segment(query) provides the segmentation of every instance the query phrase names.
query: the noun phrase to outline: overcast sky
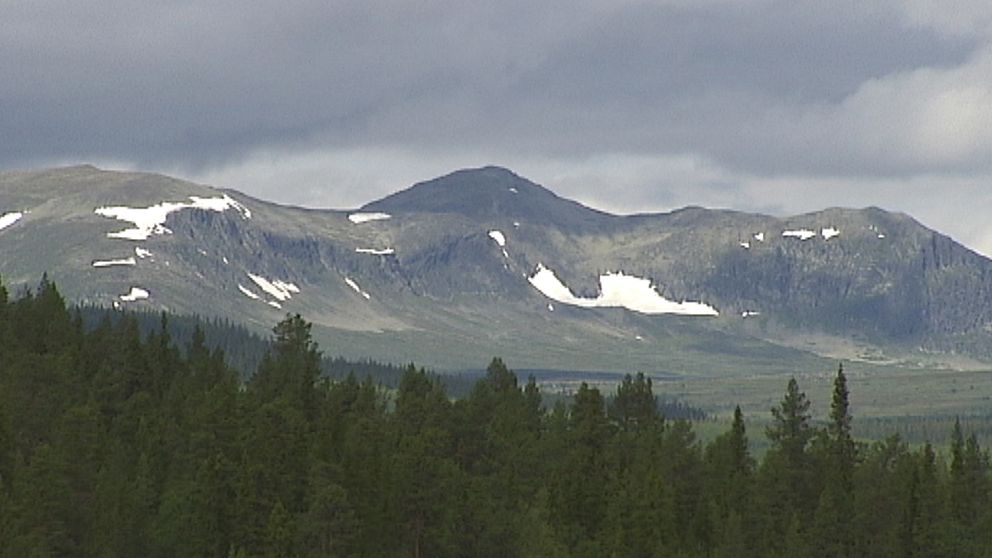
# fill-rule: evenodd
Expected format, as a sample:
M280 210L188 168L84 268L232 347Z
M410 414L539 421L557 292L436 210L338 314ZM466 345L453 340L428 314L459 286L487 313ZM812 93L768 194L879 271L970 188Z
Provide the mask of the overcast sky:
M112 168L153 170L245 192L267 200L316 207L352 208L414 183L467 166L503 165L566 196L615 212L667 210L690 204L785 214L836 206L877 206L904 211L986 254L992 254L992 6L988 0L670 0L651 2L616 0L501 0L494 3L450 1L113 1L0 0L0 170L85 162Z

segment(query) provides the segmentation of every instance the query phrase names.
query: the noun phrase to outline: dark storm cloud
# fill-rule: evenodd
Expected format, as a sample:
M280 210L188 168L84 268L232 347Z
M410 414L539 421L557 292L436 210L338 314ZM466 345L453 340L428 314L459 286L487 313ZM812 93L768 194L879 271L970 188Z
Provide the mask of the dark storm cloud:
M407 185L466 166L500 163L569 197L618 213L663 210L689 204L784 213L834 206L877 205L909 213L991 255L992 229L982 217L992 210L992 196L985 195L992 173L992 5L985 0L835 0L607 0L466 2L328 1L234 2L98 0L87 2L35 0L0 3L0 169L80 162L159 171L245 192L273 201L323 207L355 207Z
M541 153L551 157L583 157L601 153L698 153L724 166L758 174L784 172L899 172L899 157L853 157L859 147L840 137L833 142L802 128L802 121L822 129L846 116L831 114L870 81L924 67L938 71L954 69L973 56L981 37L940 33L932 27L910 25L902 11L858 2L501 2L496 6L455 2L159 2L40 2L5 4L0 32L0 165L14 166L59 159L104 158L142 165L208 168L244 158L257 149L415 147L439 151L456 148L503 154ZM835 133L857 133L857 128L841 124Z

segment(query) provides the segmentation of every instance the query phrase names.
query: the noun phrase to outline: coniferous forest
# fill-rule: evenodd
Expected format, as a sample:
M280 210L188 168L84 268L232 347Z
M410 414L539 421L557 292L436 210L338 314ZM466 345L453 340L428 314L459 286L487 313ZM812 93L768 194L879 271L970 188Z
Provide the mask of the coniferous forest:
M691 423L661 417L649 378L627 375L612 394L583 385L572 400L546 409L535 381L521 381L497 358L466 396L453 401L436 376L410 366L393 390L353 376L331 380L321 374L321 356L304 319L291 315L275 326L273 343L247 381L196 330L187 346L176 346L163 315L161 329L143 335L135 318L107 319L90 327L66 305L54 284L44 280L36 290L13 299L0 286L0 556L135 556L306 557L310 556L649 557L992 557L992 509L988 453L957 424L949 448L911 447L895 436L871 443L854 440L844 372L837 372L829 419L823 427L810 419L810 403L795 380L789 381L766 432L772 446L759 464L748 452L748 435L739 409L728 430L707 445L696 440Z

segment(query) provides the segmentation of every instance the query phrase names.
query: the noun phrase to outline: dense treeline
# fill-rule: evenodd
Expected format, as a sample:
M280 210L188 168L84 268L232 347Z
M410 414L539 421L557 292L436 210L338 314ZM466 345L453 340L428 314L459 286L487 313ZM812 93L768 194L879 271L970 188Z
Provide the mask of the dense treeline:
M239 373L239 378L243 381L248 379L256 370L267 352L271 350L270 340L262 337L240 325L234 324L225 319L206 319L198 316L182 315L170 315L166 324L168 334L184 356L195 334L203 336L203 343L209 347L222 349L227 364ZM398 387L406 368L402 366L366 359L356 361L338 357L323 356L321 360L322 376L335 380L343 380L352 374L359 378L369 377L377 384L393 390ZM105 324L109 320L111 324L126 318L135 321L142 336L160 332L163 326L161 314L149 311L135 310L122 311L87 305L76 309L82 319L84 329L88 331ZM484 374L473 372L439 375L448 394L458 398L469 394L476 381ZM681 402L673 402L678 410L701 413Z
M202 335L206 346L222 349L227 364L240 373L241 379L247 379L258 367L265 355L271 348L270 342L244 327L219 318L207 319L198 316L182 315L169 315L167 331L183 355L195 335ZM339 357L324 357L321 362L322 374L333 379L344 380L351 372L360 378L369 376L382 385L393 388L397 387L404 371L404 367L379 362L369 359L356 362ZM118 321L127 318L135 321L142 336L160 332L162 325L160 313L139 310L115 311L99 306L83 305L77 309L82 321L84 329L88 331L105 324L109 320L112 325Z
M202 335L207 346L219 348L223 351L226 363L237 371L245 378L257 368L263 357L270 347L268 340L242 326L220 318L209 319L197 316L185 315L170 315L167 324L168 332L173 341L184 355L194 335ZM141 309L111 310L102 306L82 305L73 310L79 313L85 330L91 330L110 320L111 324L125 318L136 321L140 334L144 337L150 334L160 332L162 326L161 313Z
M949 443L955 427L955 423L975 437L983 446L992 444L992 414L983 414L979 415L966 415L958 417L942 415L919 416L881 417L860 418L853 429L856 437L867 439L880 439L896 433L905 441L914 445L922 445L929 441ZM992 401L988 408L992 411Z
M37 291L12 302L0 287L0 556L464 556L903 557L992 555L989 456L957 426L946 461L929 444L914 450L895 437L869 445L853 440L844 371L838 371L828 426L817 429L810 420L808 400L793 379L772 414L771 447L760 465L750 457L744 421L738 410L728 431L705 446L696 440L689 422L665 420L659 411L649 378L626 376L611 398L583 384L570 404L560 401L548 411L533 379L523 386L498 358L466 397L452 402L438 378L410 366L393 392L350 376L339 382L321 378L320 355L305 321L292 315L274 327L274 340L251 379L243 383L218 350L209 350L199 330L181 351L164 326L144 337L133 319L109 320L89 330L68 310L54 285L44 281Z

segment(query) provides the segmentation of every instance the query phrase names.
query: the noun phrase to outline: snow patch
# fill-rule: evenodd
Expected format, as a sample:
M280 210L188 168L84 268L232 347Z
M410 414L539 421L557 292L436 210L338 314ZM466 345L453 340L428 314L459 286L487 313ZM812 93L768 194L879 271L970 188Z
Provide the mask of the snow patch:
M757 311L746 310L741 313L741 317L745 319L751 317L759 316L761 312Z
M281 302L291 299L293 293L299 293L300 289L295 284L278 280L270 280L260 276L251 273L247 273L254 283L266 293Z
M371 300L371 296L366 291L362 290L356 282L350 278L345 277L345 281L348 285L350 287L367 300Z
M164 226L169 214L178 211L186 209L198 209L219 212L234 209L240 213L243 219L251 219L251 212L242 204L226 194L218 198L204 198L190 195L191 202L164 202L144 208L133 208L125 206L107 206L95 208L94 212L101 216L131 223L135 227L106 234L110 238L115 238L127 240L146 240L152 235L171 234L171 230Z
M505 236L501 231L497 230L489 231L488 236L491 238L501 247L503 256L508 259L509 257L508 253L505 248L506 244L506 240Z
M23 212L9 212L0 216L0 231L12 225L18 221L24 216Z
M142 259L150 257L153 255L152 252L137 245L134 250L137 257Z
M108 267L115 266L132 266L136 265L136 260L132 257L122 259L104 260L97 260L92 262L92 266L96 268Z
M377 213L354 213L349 215L348 218L352 223L357 224L373 221L390 219L392 215L385 213Z
M279 302L273 301L268 301L267 304L275 308L280 309L282 308L282 306Z
M760 242L764 242L765 240L765 234L764 232L760 232L755 234L754 233L753 237L756 241Z
M548 311L553 312L555 311L553 304L549 303L547 306Z
M518 190L514 187L510 187L509 190L512 193L517 194L518 192Z
M260 300L261 298L260 296L249 289L245 287L239 283L237 288L246 296L254 300Z
M811 230L807 229L799 229L797 230L787 230L783 231L782 236L785 237L790 237L797 238L802 241L805 241L817 236L815 232Z
M882 233L879 233L877 236L878 239L885 239L886 237L886 235Z
M494 240L500 247L506 247L506 239L504 235L501 231L497 230L493 230L488 232L488 236Z
M738 244L744 249L750 249L751 245L750 242L746 241L742 241Z
M126 302L131 302L144 299L148 299L150 295L148 291L139 287L131 287L129 293L124 295L119 295L120 300Z
M575 306L590 308L597 307L620 307L646 314L673 314L699 316L719 316L718 311L707 304L689 301L675 302L666 299L659 294L649 279L624 274L622 271L615 273L610 272L600 276L600 295L594 299L577 297L560 281L552 270L539 263L535 274L528 278L529 282L544 295L558 302Z
M392 248L379 249L367 248L356 248L355 252L359 253L377 255L391 255L395 254L395 250Z
M520 226L520 222L516 221L514 221L513 224L514 228L519 228Z
M228 264L230 263L227 257L226 256L222 256L222 260L224 264Z
M830 227L821 229L821 234L824 240L829 240L840 235L840 230L833 227Z
M251 211L243 204L232 198L225 193L222 197L216 198L203 198L195 196L190 196L193 208L208 210L218 212L222 212L228 209L234 209L240 213L243 219L250 219L252 215Z

